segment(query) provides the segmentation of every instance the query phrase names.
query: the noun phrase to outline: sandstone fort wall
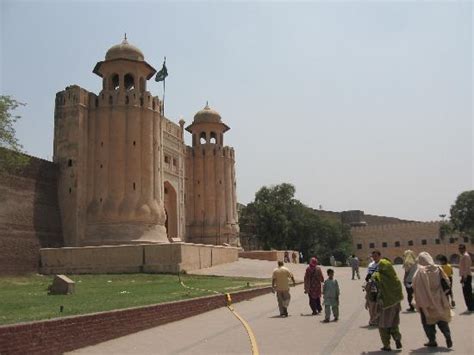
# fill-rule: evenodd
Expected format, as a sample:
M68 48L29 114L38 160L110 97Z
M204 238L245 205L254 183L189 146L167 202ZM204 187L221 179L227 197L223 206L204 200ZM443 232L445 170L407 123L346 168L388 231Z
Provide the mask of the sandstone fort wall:
M58 170L56 165L48 161L31 157L28 166L16 173L0 174L0 274L37 272L39 265L39 249L43 247L58 247L63 246L62 232L61 227L57 193Z

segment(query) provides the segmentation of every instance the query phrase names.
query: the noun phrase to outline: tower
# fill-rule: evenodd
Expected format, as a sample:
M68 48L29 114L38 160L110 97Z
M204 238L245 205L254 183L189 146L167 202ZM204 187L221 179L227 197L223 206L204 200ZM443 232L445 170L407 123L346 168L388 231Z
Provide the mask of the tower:
M93 72L102 78L102 89L98 96L76 86L70 87L56 95L54 159L60 166L59 197L66 245L84 245L138 242L167 242L163 201L162 140L162 117L160 101L146 90L146 82L157 71L144 60L144 54L125 39L121 43L110 48L106 53L105 60L97 63Z
M238 232L239 234L236 196L235 157L233 148L224 146L224 133L230 129L227 125L223 123L220 114L206 105L203 109L197 112L191 125L185 129L192 134L192 147L187 147L186 168L186 191L187 241L196 243L213 244L220 244L225 243L233 245L239 245Z

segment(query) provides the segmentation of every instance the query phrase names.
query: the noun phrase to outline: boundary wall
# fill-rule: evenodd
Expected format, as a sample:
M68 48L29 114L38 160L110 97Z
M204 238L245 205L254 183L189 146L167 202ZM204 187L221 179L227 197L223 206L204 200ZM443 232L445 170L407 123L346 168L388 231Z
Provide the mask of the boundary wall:
M41 260L41 265L40 269L42 274L71 274L86 273L90 274L109 273L137 273L141 272L154 273L173 273L206 268L216 265L238 261L238 248L232 247L183 243L171 243L169 244L149 244L106 246L69 247L59 248L46 248L40 250Z
M78 316L67 317L43 321L31 322L4 326L0 326L0 354L4 355L11 354L59 354L92 345L164 324L200 314L208 311L226 306L227 302L225 295L214 295L189 300L164 303L156 305L125 309ZM233 302L239 302L271 292L272 287L264 287L255 289L242 291L230 294Z
M284 261L284 255L285 251L275 250L268 251L262 250L257 250L255 251L243 251L239 252L239 257L244 258L260 260L275 261ZM296 263L299 263L299 251L288 250L290 261L292 260L292 253L296 251L297 255Z
M23 168L13 171L0 173L0 274L17 274L38 272L39 262L39 248L54 247L60 247L64 245L63 241L57 191L57 182L59 174L57 165L51 162L26 155L29 159L28 164ZM2 162L0 153L0 166Z

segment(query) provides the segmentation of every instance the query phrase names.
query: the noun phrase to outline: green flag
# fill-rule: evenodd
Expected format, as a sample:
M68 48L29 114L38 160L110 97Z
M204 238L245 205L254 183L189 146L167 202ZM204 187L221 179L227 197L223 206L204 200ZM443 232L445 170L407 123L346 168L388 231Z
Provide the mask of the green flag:
M161 70L156 74L155 81L158 82L164 81L167 76L168 76L168 72L166 66L166 59L163 64L163 66Z

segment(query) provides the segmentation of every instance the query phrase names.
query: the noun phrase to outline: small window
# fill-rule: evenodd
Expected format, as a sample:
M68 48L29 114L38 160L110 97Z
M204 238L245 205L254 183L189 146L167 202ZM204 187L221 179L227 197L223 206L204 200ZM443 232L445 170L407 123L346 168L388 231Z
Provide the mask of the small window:
M69 188L69 194L73 193L72 192L72 188Z
M362 249L362 244L357 244L357 249L360 249L358 250Z
M455 238L449 238L449 242L450 244L454 244L455 242Z
M173 159L173 166L176 167L177 165L177 161L174 157Z
M387 242L382 242L382 247L386 248L387 246Z
M426 239L422 239L421 244L423 245L427 245L427 240Z
M129 102L129 97L128 94L125 98L125 104L127 104L128 106Z
M170 160L169 161L169 156L165 155L165 159L164 157L165 161L165 163L169 164Z
M133 190L136 190L136 184L137 183L133 182Z
M469 242L469 238L467 237L463 237L463 241L464 243L468 243Z
M168 190L165 186L164 191L165 192L163 193L168 194Z
M395 247L400 247L400 243L401 242L397 241L394 243Z
M440 244L440 239L436 238L438 239L435 239L435 244Z
M411 240L409 240L408 243L409 246L413 246L413 241Z
M136 141L133 141L133 146L136 146Z
M124 80L124 84L127 91L133 90L135 88L134 79L133 75L129 73L125 75Z
M375 243L370 243L369 246L369 248L373 249L374 247L375 249Z
M109 96L109 105L112 105L113 104L113 100L112 96Z
M200 137L200 144L206 144L207 140L206 139L206 134L205 132L201 132Z
M68 162L68 167L72 167L73 164L72 159L69 159Z
M119 75L114 73L110 79L110 84L109 89L112 90L118 90L119 88Z
M211 132L210 137L210 141L208 141L212 144L216 144L217 140L216 138L216 134L215 132Z

